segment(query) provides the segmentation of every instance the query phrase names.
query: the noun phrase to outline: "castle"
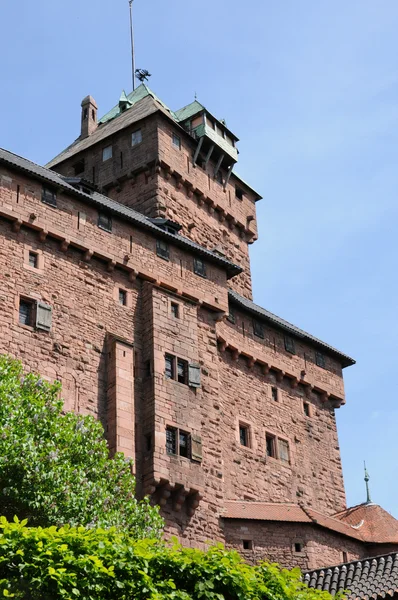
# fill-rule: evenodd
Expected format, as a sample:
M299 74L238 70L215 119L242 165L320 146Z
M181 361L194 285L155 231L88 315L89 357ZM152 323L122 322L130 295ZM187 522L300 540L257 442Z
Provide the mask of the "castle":
M262 558L308 570L362 559L398 550L398 522L380 507L370 502L347 509L334 411L344 404L343 369L355 363L350 357L252 302L249 246L257 239L256 204L262 197L235 172L238 137L197 101L173 113L144 83L128 96L123 92L116 106L99 120L96 103L90 95L82 101L80 137L44 167L0 149L1 352L8 352L48 379L62 381L65 409L92 414L103 422L111 452L121 451L134 459L138 495L150 495L161 507L168 535L177 535L185 545L202 546L213 540L239 550L250 562Z

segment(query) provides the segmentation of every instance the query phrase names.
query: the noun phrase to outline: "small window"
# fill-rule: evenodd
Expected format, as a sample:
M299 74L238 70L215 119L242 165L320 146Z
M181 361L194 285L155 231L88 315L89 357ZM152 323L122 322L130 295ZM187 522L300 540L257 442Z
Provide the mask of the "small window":
M290 353L293 354L295 354L295 343L293 339L294 338L288 337L290 336L285 336L284 339L285 350Z
M98 215L98 227L105 231L110 232L112 231L112 218L109 214L101 212Z
M132 133L132 146L135 146L142 142L142 132L140 128Z
M177 359L177 381L180 383L187 384L188 382L188 362L185 360L181 359Z
M303 407L304 413L306 417L310 417L310 406L308 402L303 402Z
M147 452L150 452L152 449L152 436L151 434L147 434L146 436L145 434L145 448Z
M177 303L171 302L171 313L174 318L178 319L179 317L179 304Z
M243 551L244 550L252 550L253 548L253 544L252 540L242 540Z
M325 368L325 358L323 354L319 352L315 352L315 359L316 365L322 368Z
M278 458L283 462L289 463L289 446L287 441L285 440L278 439Z
M342 557L343 563L347 563L348 561L348 556L346 551L342 551Z
M29 256L28 258L29 262L29 266L36 269L38 268L38 253L31 251L29 251Z
M83 118L84 120L87 119L88 115L88 109L86 108L84 108L83 113Z
M123 306L126 306L127 304L127 294L126 290L122 289L119 289L119 304Z
M227 319L230 323L235 324L236 322L236 315L232 307L229 307L229 315L228 313Z
M161 240L157 240L156 245L156 252L158 256L166 260L169 260L169 246L165 241Z
M200 276L205 278L206 276L206 265L204 261L198 258L194 258L194 273Z
M243 200L244 193L242 189L238 186L235 186L235 197L240 200Z
M165 356L165 377L168 379L174 379L174 372L175 358L173 355L167 354Z
M173 133L172 136L172 142L173 146L179 149L180 151L181 147L181 138L177 135Z
M85 160L83 159L81 159L73 165L74 174L75 176L79 175L84 172L85 168Z
M267 456L276 458L276 455L275 436L269 435L271 434L266 434L266 452Z
M102 154L102 158L103 162L104 162L112 158L113 153L112 146L109 146L104 148Z
M271 388L272 398L274 401L278 401L278 389L275 387L273 387Z
M294 545L294 550L297 554L298 553L302 552L303 549L303 545L301 543L297 542Z
M166 450L168 454L177 454L177 429L169 427L167 427L166 430Z
M221 170L219 169L216 174L215 177L216 181L222 185L223 183L223 175Z
M240 443L241 445L246 447L250 447L250 435L249 426L240 423L239 426L239 433Z
M173 427L166 427L166 448L167 454L176 455L186 458L191 458L191 435L186 432Z
M254 335L262 339L264 339L264 324L256 320L254 320L253 323L253 327Z
M35 302L29 299L21 298L19 305L19 323L23 325L32 326L34 325L34 320Z
M51 188L43 186L42 193L42 202L52 206L57 206L57 195L55 190Z

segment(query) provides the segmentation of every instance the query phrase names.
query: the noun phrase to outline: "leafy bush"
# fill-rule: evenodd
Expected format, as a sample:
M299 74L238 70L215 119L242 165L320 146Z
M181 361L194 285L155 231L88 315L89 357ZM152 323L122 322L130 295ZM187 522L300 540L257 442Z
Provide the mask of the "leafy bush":
M108 530L77 528L28 528L25 521L9 523L5 518L0 518L0 581L0 596L46 600L69 600L73 599L90 600L142 600L146 599L159 600L332 600L328 593L309 589L300 581L300 571L296 569L292 571L282 570L275 565L262 564L254 568L245 563L237 552L227 552L220 546L212 547L206 552L193 549L184 549L177 545L169 548L162 542L151 540L134 541L128 536L113 529Z
M90 527L109 527L114 526L128 530L134 538L159 537L163 523L156 507L151 507L146 499L140 503L135 498L135 479L132 474L131 461L119 453L110 460L102 426L94 417L70 413L62 414L63 401L59 399L60 383L50 384L42 380L39 375L31 374L24 377L21 363L4 356L0 357L0 513L10 519L15 515L28 519L30 525L50 526L55 525L84 525Z

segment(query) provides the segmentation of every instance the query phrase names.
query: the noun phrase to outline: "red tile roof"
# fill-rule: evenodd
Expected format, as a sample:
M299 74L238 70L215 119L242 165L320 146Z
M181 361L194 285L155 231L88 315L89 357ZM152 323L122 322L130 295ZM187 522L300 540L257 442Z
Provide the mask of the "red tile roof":
M284 504L245 501L227 501L225 504L225 511L224 518L233 519L247 519L256 520L279 521L295 522L312 523L311 519L300 506L292 503L282 503Z
M391 543L398 544L398 521L380 506L372 503L366 503L344 510L333 517L353 527L360 534L363 541L374 543Z

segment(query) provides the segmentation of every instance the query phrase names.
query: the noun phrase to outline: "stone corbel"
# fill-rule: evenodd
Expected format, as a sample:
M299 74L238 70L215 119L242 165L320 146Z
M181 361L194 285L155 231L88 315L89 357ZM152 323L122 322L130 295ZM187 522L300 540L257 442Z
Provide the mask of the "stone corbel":
M291 386L292 389L296 389L298 386L299 382L297 378L293 378L290 380Z
M269 365L265 363L266 364L262 364L261 367L263 375L266 376L268 375L270 370L270 366Z
M85 262L89 262L91 259L93 255L93 251L90 249L88 249L84 254L83 259Z
M63 241L62 239L60 246L60 250L63 252L67 252L68 249L70 244L70 240L66 239L64 239Z
M138 274L138 272L134 269L129 272L129 276L128 277L130 282L134 282L137 278Z
M187 494L187 489L186 491L183 487L178 489L173 493L172 501L173 507L173 508L176 512L180 512L185 501Z
M240 354L238 349L232 348L231 347L232 355L232 360L236 362L237 360L238 362L239 356Z
M48 231L44 230L44 229L40 231L38 235L40 242L44 242L46 240L48 233Z
M116 264L114 260L110 260L107 264L107 271L110 272L114 271Z
M281 383L282 382L285 375L285 372L283 370L276 372L276 378L277 382Z
M254 365L256 361L254 357L247 357L247 365L250 370L254 368Z
M12 230L17 233L18 232L20 231L22 224L22 220L18 219L14 221L13 220L12 226Z
M187 512L189 516L193 516L201 501L203 497L199 492L197 492L189 496L187 500L188 506Z
M158 490L159 505L161 506L165 506L167 502L171 495L170 485L166 483L166 485Z

